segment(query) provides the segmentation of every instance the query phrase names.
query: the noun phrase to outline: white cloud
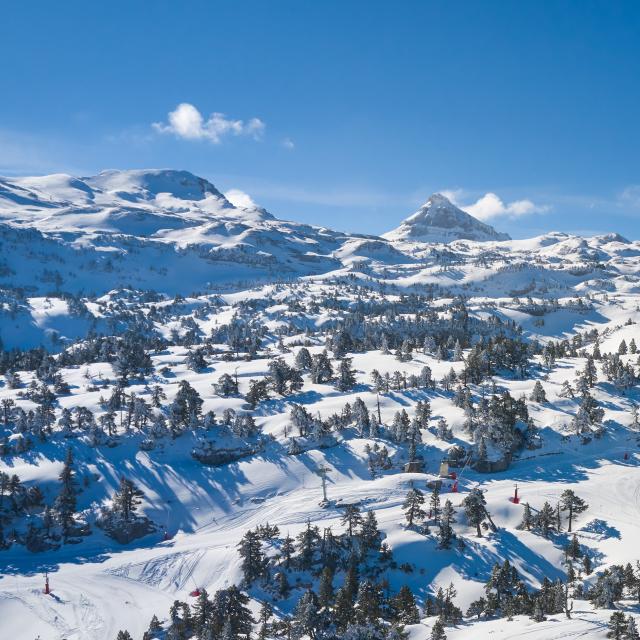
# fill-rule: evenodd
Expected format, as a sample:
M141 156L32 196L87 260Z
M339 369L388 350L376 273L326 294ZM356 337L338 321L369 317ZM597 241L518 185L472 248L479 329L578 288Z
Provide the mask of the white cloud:
M623 206L634 208L640 208L640 185L630 185L621 192L618 197L619 203Z
M230 189L224 193L225 198L232 204L237 207L251 209L259 207L253 200L250 195L238 189Z
M517 200L510 202L506 202L495 193L489 192L482 196L474 202L470 204L462 204L460 201L463 195L463 190L451 190L442 192L446 197L463 210L480 220L487 220L498 217L503 217L516 218L527 215L537 213L543 213L549 210L549 206L536 204L528 199Z
M293 150L295 148L295 144L291 138L287 137L283 139L282 144L283 147L289 150Z
M187 103L180 103L173 112L168 113L168 124L162 123L153 123L153 128L160 133L168 133L187 140L207 140L214 144L219 144L224 136L231 135L248 135L258 140L264 131L266 125L258 118L253 118L247 121L229 119L223 113L213 112L206 121L201 113L194 105Z

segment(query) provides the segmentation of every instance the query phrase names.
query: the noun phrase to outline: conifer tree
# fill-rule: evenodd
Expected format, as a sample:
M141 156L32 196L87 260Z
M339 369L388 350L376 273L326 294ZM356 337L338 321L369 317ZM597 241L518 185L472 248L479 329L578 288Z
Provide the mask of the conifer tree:
M369 510L363 522L362 521L360 536L362 545L365 550L376 550L380 545L380 533L374 510Z
M548 538L551 531L555 529L555 525L556 519L554 510L549 503L545 501L545 502L537 515L536 520L538 526L541 530L544 537Z
M273 609L269 603L265 601L262 603L261 608L259 614L258 621L260 624L258 635L259 640L265 640L270 634L270 626L269 621L273 614Z
M608 628L607 637L616 640L621 640L625 638L628 623L623 612L617 611L611 614L611 616L608 622Z
M534 524L534 520L529 503L528 502L524 504L522 520L519 526L520 529L524 529L529 531Z
M439 485L435 484L432 491L429 501L430 512L431 518L435 521L433 522L439 523L440 517L440 490Z
M411 590L407 585L403 585L397 594L392 598L392 606L394 614L394 620L402 625L419 623L420 618L418 608L416 604L414 596Z
M534 385L533 389L530 395L530 399L534 402L542 403L546 402L546 393L539 380L537 380Z
M333 610L333 619L339 631L344 631L353 622L354 616L353 599L347 587L344 586L337 590Z
M369 580L363 580L359 586L354 608L356 621L361 624L373 623L377 623L381 615L381 595L378 587Z
M61 525L65 542L70 535L75 522L74 515L76 511L77 502L76 495L76 485L75 474L73 470L73 456L71 448L68 448L63 468L60 474L59 479L61 486L60 491L55 501L55 507L56 513Z
M464 498L463 503L465 514L470 525L476 527L477 536L482 538L481 526L486 516L486 500L482 491L478 488L475 488Z
M293 615L293 627L292 629L294 638L301 638L306 635L312 640L315 640L322 623L322 617L320 613L320 606L316 594L309 588L300 598L295 608Z
M446 635L445 631L444 624L441 618L438 618L433 625L432 630L430 636L430 640L446 640Z
M568 512L568 532L572 532L572 523L575 515L577 515L585 511L588 507L585 501L577 496L572 489L567 489L562 494L560 500L560 510Z
M422 507L425 501L422 492L412 486L407 494L403 507L408 526L412 527L416 521L424 520L426 513Z
M625 640L640 640L640 634L637 627L634 617L630 614L627 619L627 622L624 636ZM632 353L636 353L633 350Z
M256 532L248 530L238 544L239 554L242 559L242 568L245 582L248 586L255 580L263 576L266 568L266 562L259 537Z
M300 370L307 371L311 368L312 364L312 359L309 350L305 347L301 347L297 353L294 362L295 366Z
M356 383L355 371L352 367L352 358L343 358L339 364L337 376L337 387L339 391L347 391L353 388Z
M446 500L442 510L439 529L439 541L440 547L446 549L450 547L452 539L454 538L453 524L455 521L455 510L450 500Z
M333 577L334 577L333 571L330 566L325 566L322 572L318 589L318 598L320 606L326 609L332 604L334 597Z
M202 588L192 608L191 620L194 627L199 638L204 637L204 633L214 613L214 606L206 589Z
M358 506L356 505L347 505L341 517L341 524L346 527L349 540L351 541L355 535L357 530L363 523L362 515Z
M131 522L135 517L138 505L139 506L144 495L132 481L121 476L119 488L114 495L113 500L112 512L119 515L124 522Z

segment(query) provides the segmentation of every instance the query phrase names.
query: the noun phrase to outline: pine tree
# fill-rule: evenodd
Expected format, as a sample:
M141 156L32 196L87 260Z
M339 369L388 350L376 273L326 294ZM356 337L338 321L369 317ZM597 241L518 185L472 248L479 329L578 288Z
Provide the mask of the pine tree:
M132 637L129 632L125 630L120 630L122 631L119 631L116 637L116 640L133 640Z
M346 527L348 536L350 543L356 534L356 530L362 525L363 521L359 507L356 505L347 505L341 517L341 524Z
M419 613L414 596L409 586L403 585L397 594L392 598L392 606L394 614L394 621L403 625L410 624L418 624L420 619Z
M236 395L238 392L238 385L234 377L229 374L225 373L220 376L220 377L216 383L213 383L215 393L223 397L228 397L232 395Z
M153 640L159 635L162 630L162 627L156 615L153 615L151 620L147 631L143 635L142 640Z
M320 352L322 353L312 355L312 363L310 371L311 375L311 379L314 384L321 384L330 381L333 376L333 370L329 359L326 352Z
M291 565L292 556L295 550L294 539L290 537L288 533L282 541L281 552L280 551L283 562L286 569L290 569Z
M562 387L559 393L559 396L565 398L574 398L575 392L569 381L565 380L562 385Z
M260 611L258 621L260 624L258 635L259 640L265 640L270 634L270 626L269 621L273 614L273 609L269 603L265 601L262 603Z
M320 606L316 594L309 588L300 598L295 608L293 615L293 634L294 638L300 638L306 635L313 640L317 637L317 633L322 623L322 617L319 610Z
M355 370L352 367L352 358L343 358L339 364L337 378L337 386L338 390L343 392L351 389L355 386L356 382Z
M631 422L630 427L636 431L640 430L640 412L637 405L633 403L631 410Z
M623 612L617 611L611 614L611 616L608 622L608 630L607 637L616 640L622 640L625 636L628 623Z
M466 614L469 617L476 616L478 621L487 608L487 601L483 596L470 604Z
M539 380L537 380L534 385L534 387L530 395L530 400L534 402L543 403L547 401L545 391L541 384Z
M588 507L585 501L577 496L571 489L567 489L562 494L560 500L560 510L568 512L568 532L572 532L572 524L574 516L584 512Z
M627 621L624 638L627 640L640 640L640 634L637 627L635 620L633 616L629 615ZM632 353L636 353L633 350Z
M536 520L538 526L541 530L545 538L548 538L551 531L555 529L555 524L556 520L554 508L546 501L545 502L537 515Z
M531 510L529 503L528 502L524 504L522 520L519 526L520 529L524 529L529 531L534 524L535 521L533 516Z
M374 510L369 510L362 524L361 529L360 536L363 549L368 550L376 550L380 545L380 533Z
M359 579L356 559L352 556L344 579L343 588L352 602L355 600L359 585Z
M450 500L446 500L441 514L439 532L439 541L440 547L446 549L450 547L452 539L454 538L454 533L452 525L455 521L455 510Z
M326 566L322 572L318 589L318 597L320 606L327 610L332 603L334 598L333 575L334 577L333 571L330 567Z
M476 527L477 536L482 538L481 526L486 516L486 500L482 491L478 488L474 488L464 499L462 503L464 507L466 517L470 525Z
M192 370L196 372L201 371L207 367L207 363L204 355L205 353L203 348L198 348L188 351L186 359L187 366Z
M255 531L248 530L238 544L239 554L242 559L242 569L245 583L249 585L255 580L263 576L266 568L266 562L259 537Z
M540 623L546 620L543 607L541 598L537 597L534 604L533 611L532 619L536 622Z
M285 572L278 572L274 578L275 580L277 593L284 598L288 597L290 591L290 587L287 576Z
M567 546L567 556L574 560L579 559L582 555L580 545L577 538L574 533L570 542Z
M75 524L74 516L77 508L75 472L73 470L73 456L71 448L68 448L63 468L59 477L61 488L54 505L56 513L61 525L65 542L69 537Z
M344 631L354 619L353 599L347 587L343 585L336 593L335 601L333 609L333 616L336 626L339 631Z
M381 595L377 586L368 580L363 580L359 586L354 608L356 621L361 624L372 623L377 623L381 615Z
M361 398L357 397L353 404L352 411L353 419L355 420L358 433L360 437L368 437L370 430L370 415L364 402Z
M444 625L442 619L438 618L433 625L430 637L430 640L446 640L446 635Z
M311 569L314 563L315 555L316 551L320 545L320 537L318 527L312 525L308 519L306 528L297 536L298 550L298 559L299 567L303 570L307 570Z
M306 371L310 369L312 365L312 359L310 353L306 347L301 347L297 353L294 362L295 366L300 370Z
M434 522L439 523L440 517L440 488L436 483L434 486L429 500L430 514Z
M424 520L426 513L421 506L424 504L424 496L419 490L412 486L406 496L403 508L407 522L409 527L412 527L415 521Z
M124 522L129 522L135 519L137 508L145 494L130 480L123 477L120 480L120 485L113 498L112 512L119 515Z
M194 627L199 638L204 638L204 633L208 626L214 612L214 605L210 598L206 589L202 588L192 608L191 620Z
M250 599L235 586L229 588L217 591L213 599L213 606L212 629L215 638L221 635L224 640L236 640L239 636L250 637L254 621L250 610L247 606Z
M199 423L203 401L197 391L185 380L180 381L178 391L170 407L169 414L171 424L173 428L194 426Z

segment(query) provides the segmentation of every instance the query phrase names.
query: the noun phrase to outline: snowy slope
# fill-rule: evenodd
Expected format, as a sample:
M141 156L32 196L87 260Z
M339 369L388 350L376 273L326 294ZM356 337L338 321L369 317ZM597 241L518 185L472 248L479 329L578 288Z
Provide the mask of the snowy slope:
M36 413L46 356L31 351L0 375L0 407L13 400L19 418L0 416L0 471L18 475L26 487L40 486L45 505L55 504L66 449L72 448L78 484L78 515L91 525L92 534L43 552L30 552L22 542L30 523L39 526L44 518L36 505L1 523L5 538L18 538L0 553L0 639L113 640L121 628L140 639L154 613L165 625L175 599L193 603L192 590L205 587L210 594L244 579L237 544L247 530L268 523L295 537L309 522L342 535L344 504L354 504L374 514L395 561L379 576L392 594L408 584L421 608L419 624L406 625L410 640L427 640L436 620L421 610L426 600L453 582L461 612L482 595L495 563L508 558L530 591L567 576L564 548L571 539L565 528L549 537L520 528L525 501L537 513L546 501L554 505L569 487L590 505L573 523L581 549L592 558L594 573L579 579L587 587L612 565L640 561L640 442L632 411L640 402L640 363L630 344L640 342L640 243L614 234L588 238L552 232L526 240L511 240L434 195L420 211L384 237L360 236L279 220L263 209L234 207L211 183L184 171L108 171L92 177L51 176L0 180L0 334L4 350L44 347L57 359L83 349L92 355L65 363L57 372L69 388L54 393L52 429L38 436ZM464 466L455 493L452 478L445 479L442 494L456 509L456 545L440 549L433 521L430 530L408 527L402 507L411 485L430 495L429 483L438 480L440 463L454 445L476 453L479 445L465 425L468 413L456 399L462 380L446 382L463 372L475 346L495 335L520 340L531 350L526 376L506 368L466 386L476 411L484 399L507 392L524 402L539 438L515 453L507 470L488 474ZM524 615L476 620L472 615L445 630L448 638L605 638L610 611L575 596L572 620L555 612L539 623ZM146 350L152 364L143 381L132 376L123 386L129 400L145 400L149 421L125 431L126 409L115 410L115 434L107 438L101 425L118 382L108 339L92 352L92 344L108 335L115 345L129 330L153 337ZM253 409L246 398L255 380L264 380L275 357L293 368L302 345L315 357L327 349L335 373L343 355L350 357L356 380L347 390L333 381L314 382L308 370L301 370L302 387L283 395L272 390ZM155 523L156 530L122 545L97 526L102 507L109 506L123 474L145 493L139 511ZM603 412L601 433L577 434L572 422L582 402L576 383L596 345L602 354L616 354L624 340L620 361L634 372L630 385L606 374L607 360L595 360L597 379L589 392ZM327 440L298 438L307 449L292 452L292 406L302 405L312 418L332 423L359 399L383 427L378 435L361 434L353 422L333 430ZM191 455L205 441L238 446L221 423L228 410L252 415L261 433L259 445L230 462L207 467ZM401 358L402 343L383 346L401 326L409 337L423 321L452 332L464 325L471 334L457 358L454 337L435 352L418 340L409 359ZM419 431L418 450L425 472L406 473L409 446L388 436L397 412L405 409L412 420L419 400L431 403L431 418ZM167 418L182 383L187 383L202 397L202 413L215 412L214 426L196 420L176 435L154 423ZM316 574L291 572L292 593L279 599L258 584L246 587L255 613L261 600L271 599L277 618L291 614L307 585L318 589ZM483 489L496 527L479 537L464 515L463 501L475 487ZM260 344L253 353L231 344L249 325ZM61 421L67 408L75 420L90 410L96 422L66 431ZM386 446L392 464L372 473L370 449ZM615 605L633 618L640 615L638 603L626 593ZM214 386L225 374L238 381L238 392L224 395ZM331 340L345 332L359 339L337 354ZM418 388L405 382L420 375L428 366L435 384ZM373 386L373 372L401 381L385 391ZM201 348L205 364L196 371L189 363L190 352ZM547 361L544 348L562 343L568 351ZM322 505L321 466L327 474L329 505ZM530 399L537 381L545 388L545 401ZM53 595L43 594L44 573L49 572ZM452 431L445 439L437 428L442 418ZM517 483L522 503L510 501ZM455 325L463 299L465 317ZM9 384L14 369L22 383Z

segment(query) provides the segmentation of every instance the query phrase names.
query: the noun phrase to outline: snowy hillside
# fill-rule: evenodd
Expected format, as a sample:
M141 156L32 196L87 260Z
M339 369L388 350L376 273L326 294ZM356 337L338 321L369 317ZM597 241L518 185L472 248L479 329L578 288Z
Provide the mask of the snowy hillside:
M389 640L606 638L609 631L631 639L640 613L640 466L640 331L640 243L614 234L585 238L554 232L526 240L512 240L434 195L420 211L383 237L349 234L278 219L263 209L234 207L211 183L183 171L108 171L87 179L61 175L0 180L0 610L0 637L18 640L127 640L184 640L305 639Z

